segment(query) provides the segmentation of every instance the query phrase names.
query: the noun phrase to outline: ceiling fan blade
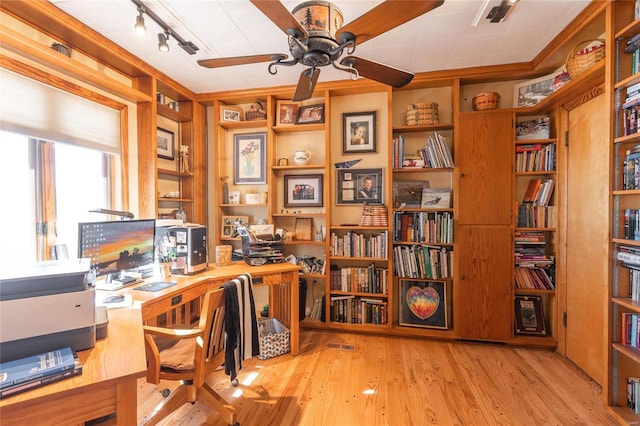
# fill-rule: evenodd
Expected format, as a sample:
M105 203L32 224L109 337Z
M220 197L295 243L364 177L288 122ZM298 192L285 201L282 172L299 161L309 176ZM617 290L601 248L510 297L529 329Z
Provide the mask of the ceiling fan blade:
M418 1L396 0L386 0L363 15L345 25L337 31L336 38L343 32L350 32L356 36L356 44L360 44L368 40L386 32L442 5L445 0L422 0Z
M275 61L279 59L282 60L286 59L288 56L284 54L263 54L259 55L254 55L234 57L207 59L198 60L198 65L209 68L215 68L248 64L264 62Z
M315 87L320 73L320 68L308 68L301 73L292 101L300 101L308 99L312 96Z
M285 33L290 34L288 30L293 29L297 30L305 39L308 35L308 32L286 8L279 0L250 0L252 4L256 7L265 15Z
M409 83L413 78L415 74L372 61L353 56L347 56L340 61L341 65L350 66L356 69L361 76L398 88L402 87Z

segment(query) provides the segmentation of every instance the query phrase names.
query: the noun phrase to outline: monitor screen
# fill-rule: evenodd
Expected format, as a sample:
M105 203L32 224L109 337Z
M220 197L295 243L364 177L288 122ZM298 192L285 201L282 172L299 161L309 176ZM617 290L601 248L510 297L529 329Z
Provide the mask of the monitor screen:
M91 258L91 269L95 271L97 276L101 276L152 264L154 259L155 219L148 219L144 220L134 220L91 222L79 223L78 230L78 258Z

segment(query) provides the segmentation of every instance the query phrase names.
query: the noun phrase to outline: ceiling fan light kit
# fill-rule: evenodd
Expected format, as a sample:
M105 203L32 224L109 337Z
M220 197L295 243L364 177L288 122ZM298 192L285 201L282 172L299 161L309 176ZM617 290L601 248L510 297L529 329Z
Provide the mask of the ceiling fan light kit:
M291 13L277 0L251 0L252 3L288 36L288 47L291 58L283 54L272 54L198 60L198 64L205 67L213 68L271 61L268 67L268 72L273 75L277 73L277 66L293 66L299 63L307 67L301 74L292 100L299 101L311 98L322 67L331 65L336 69L350 73L353 80L362 76L398 88L408 84L413 78L413 73L351 55L355 52L357 44L364 42L423 14L443 4L444 0L405 1L401 0L383 2L353 21L343 26L343 15L339 8L332 3L321 0L305 1L296 6Z

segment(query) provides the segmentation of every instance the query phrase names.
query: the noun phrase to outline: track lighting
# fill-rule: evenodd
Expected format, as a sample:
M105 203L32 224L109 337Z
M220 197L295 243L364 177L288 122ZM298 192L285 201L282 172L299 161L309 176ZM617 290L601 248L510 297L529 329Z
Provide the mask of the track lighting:
M144 20L143 13L142 9L139 9L139 14L136 18L136 23L134 28L135 32L139 37L143 37L147 35L147 31Z
M185 40L181 37L167 24L151 10L142 3L141 0L131 0L136 6L139 14L136 18L135 33L143 37L147 32L144 20L144 13L162 28L163 32L158 34L158 49L162 52L167 52L170 50L168 44L169 36L173 37L181 48L191 55L195 54L199 49L193 42Z
M158 38L159 42L158 45L158 49L162 52L167 52L170 50L167 42L169 37L169 33L168 32L164 34L162 33L158 33Z

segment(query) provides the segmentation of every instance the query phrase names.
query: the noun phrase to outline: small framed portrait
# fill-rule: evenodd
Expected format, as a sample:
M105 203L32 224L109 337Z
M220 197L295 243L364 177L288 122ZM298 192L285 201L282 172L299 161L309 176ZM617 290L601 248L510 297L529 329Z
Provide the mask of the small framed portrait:
M291 101L277 101L276 121L276 125L281 126L295 125L297 120L298 115L298 111L300 107L300 103Z
M432 282L408 280L400 280L400 313L399 324L407 326L443 329L447 329L449 325L449 317L450 313L446 282Z
M318 174L316 175L284 175L284 181L285 193L284 207L323 207L323 175Z
M234 146L235 150L234 163L234 176L236 184L266 184L266 133L256 133L254 134L238 134L234 135Z
M174 133L168 130L161 128L157 128L157 157L165 159L172 160L176 159L175 158Z
M372 153L377 151L376 136L376 111L369 112L349 113L343 113L343 154L355 154L371 152Z
M296 124L303 124L324 123L324 104L317 104L315 105L304 105L299 107L298 114L296 121Z
M375 169L337 169L337 175L336 188L337 204L376 204L381 203L383 199L383 173L381 168Z
M221 238L225 239L234 238L239 238L236 228L236 223L239 223L245 227L248 223L248 216L222 216L221 233Z
M241 122L243 112L241 108L237 107L229 106L221 106L220 109L221 113L220 120L224 122Z

